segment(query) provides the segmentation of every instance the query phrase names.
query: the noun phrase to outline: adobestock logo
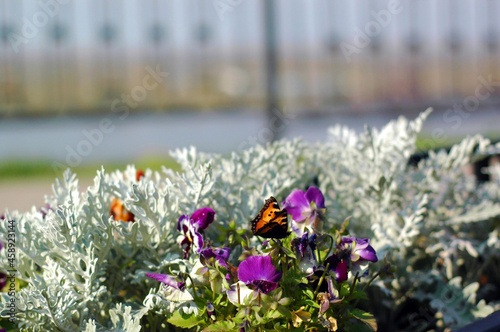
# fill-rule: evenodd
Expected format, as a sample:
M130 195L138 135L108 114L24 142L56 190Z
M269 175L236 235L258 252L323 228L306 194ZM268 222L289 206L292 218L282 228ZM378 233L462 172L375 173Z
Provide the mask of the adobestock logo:
M345 58L350 63L354 54L358 54L371 43L371 39L380 35L384 29L392 23L394 16L402 12L403 9L399 0L390 0L388 3L387 9L383 9L377 12L371 11L370 15L373 19L366 23L363 30L358 27L355 30L355 35L352 43L343 42L339 45Z
M11 32L8 36L9 43L13 50L17 53L20 51L20 46L27 43L38 35L40 29L46 26L60 11L61 6L67 4L73 0L43 0L38 2L41 9L35 12L30 19L23 17L23 22L21 28L21 34Z
M116 128L112 118L106 117L101 120L96 128L89 130L84 129L81 133L85 137L73 147L69 145L66 146L66 153L65 164L57 162L52 162L52 168L57 174L67 168L79 166L82 162L84 157L88 156L92 153L94 148L102 143L105 136L113 133ZM113 100L111 107L111 111L117 114L120 120L124 120L128 117L131 108L134 109L143 101L147 98L148 92L157 88L164 80L168 76L168 72L161 71L159 65L154 69L148 66L145 68L148 73L143 78L141 84L133 87L128 94L122 94L120 99Z
M478 83L474 90L474 94L465 97L461 103L454 103L453 108L443 113L443 121L448 125L450 125L451 129L456 130L460 128L465 120L469 118L480 106L480 104L490 98L493 92L495 92L495 88L500 88L500 82L494 82L491 74L486 78L482 76L477 76ZM429 139L424 140L423 144L426 150L431 150L443 145L449 138L449 134L447 134L443 127L434 128Z
M244 0L213 0L212 4L219 18L219 20L223 21L226 14L234 11Z
M474 95L470 95L465 98L462 103L455 103L452 110L446 111L443 116L444 121L448 123L452 123L452 129L457 129L462 125L462 120L470 117L470 114L475 112L480 106L480 102L488 99L495 90L495 88L500 88L500 82L494 82L491 73L486 79L482 76L478 76L478 83L475 88Z

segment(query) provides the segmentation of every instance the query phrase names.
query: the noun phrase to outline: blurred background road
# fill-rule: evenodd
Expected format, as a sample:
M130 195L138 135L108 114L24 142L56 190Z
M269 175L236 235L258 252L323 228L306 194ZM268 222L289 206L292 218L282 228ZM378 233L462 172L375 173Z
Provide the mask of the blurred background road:
M105 0L84 2L67 0L0 0L0 213L7 208L24 210L43 204L43 195L50 193L50 184L69 166L81 177L84 187L102 164L109 171L134 162L138 167L158 169L163 164L174 168L167 151L192 144L203 151L225 153L281 138L303 137L307 141L325 140L328 126L344 124L360 132L366 124L379 127L401 115L412 118L428 107L435 108L418 143L423 150L446 146L469 134L481 133L497 140L500 136L500 2L493 0L363 0L359 1L237 0Z

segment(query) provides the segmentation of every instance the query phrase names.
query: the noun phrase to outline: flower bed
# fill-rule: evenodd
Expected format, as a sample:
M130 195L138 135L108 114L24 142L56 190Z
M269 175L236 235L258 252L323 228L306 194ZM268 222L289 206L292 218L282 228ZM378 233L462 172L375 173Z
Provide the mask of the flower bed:
M428 112L411 122L401 118L379 131L368 129L359 135L344 127L331 128L327 143L307 144L299 140L278 142L225 156L203 154L192 148L172 152L184 170L179 174L165 168L161 174L148 170L139 174L132 165L123 172L98 171L92 187L80 192L76 176L68 172L54 186L54 193L46 198L49 208L24 212L6 212L0 234L5 253L15 252L14 266L4 257L0 266L3 273L15 269L15 301L5 285L2 295L2 325L32 331L166 331L184 328L208 331L271 331L294 330L369 331L377 328L381 331L417 331L454 329L500 309L499 270L500 167L490 167L491 181L479 185L463 168L478 158L499 153L500 147L479 136L467 138L448 151L432 152L415 167L408 165L409 156L415 152L415 139ZM9 229L15 225L15 246L9 246ZM9 324L11 303L15 304L15 321Z

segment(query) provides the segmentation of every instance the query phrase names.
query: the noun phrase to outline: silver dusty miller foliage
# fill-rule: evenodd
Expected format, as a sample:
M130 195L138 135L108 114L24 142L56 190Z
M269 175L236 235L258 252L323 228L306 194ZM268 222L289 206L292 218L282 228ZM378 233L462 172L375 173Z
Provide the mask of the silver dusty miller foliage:
M182 304L165 301L161 296L161 287L143 276L148 271L191 270L197 259L182 260L182 251L176 240L179 234L176 228L179 216L208 205L216 211L216 223L227 226L232 221L245 230L267 197L272 195L281 200L295 188L306 188L317 181L328 203L328 228L340 225L345 218L350 217L350 233L370 236L378 254L394 267L394 277L381 280L375 284L386 300L379 303L390 310L410 298L428 303L429 316L433 317L441 328L460 326L499 309L499 303L479 301L478 273L499 259L500 169L491 167L492 181L479 185L463 168L481 157L500 153L500 144L494 145L481 136L468 137L448 151L433 152L416 167L408 166L408 159L415 151L416 138L429 111L412 121L400 118L379 130L368 128L360 135L345 127L330 128L327 142L313 144L286 140L225 155L207 155L190 148L175 151L171 154L181 165L182 171L177 173L165 168L162 173L147 170L141 181L135 181L136 169L131 165L123 172L106 173L104 169L98 171L92 187L79 189L77 177L69 171L53 185L53 194L45 198L52 209L45 216L34 208L27 212L7 212L5 218L17 221L17 278L26 284L17 294L17 320L22 331L140 331L143 319L151 322L174 311L197 312L198 308L186 300ZM134 223L116 222L110 216L110 202L116 196L136 218ZM3 316L9 299L4 292L0 306ZM7 233L7 223L0 223L0 237ZM7 261L2 258L0 268L7 271Z

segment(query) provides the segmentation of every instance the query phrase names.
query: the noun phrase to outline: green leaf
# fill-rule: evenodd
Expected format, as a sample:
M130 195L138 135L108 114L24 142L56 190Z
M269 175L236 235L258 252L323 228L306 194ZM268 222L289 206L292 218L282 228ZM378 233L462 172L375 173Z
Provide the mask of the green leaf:
M340 287L339 296L341 298L347 297L350 293L350 285L346 282L342 283L341 283Z
M282 317L282 314L277 310L270 310L272 311L268 311L267 315L266 313L266 318L270 319L274 319Z
M366 299L368 298L366 292L358 290L356 290L351 293L349 297L349 300L362 299Z
M377 323L373 315L369 313L359 309L352 309L354 310L350 311L350 315L364 323L374 331L378 330L377 329Z
M287 257L288 256L293 258L297 258L296 257L292 250L289 249L285 247L282 247L281 249Z
M320 307L318 303L314 301L310 300L306 300L303 302L312 307L318 308Z
M220 321L222 322L217 322L209 326L202 330L204 332L213 332L222 331L220 332L229 331L234 331L235 329L235 323L231 321Z
M314 292L312 290L308 289L306 289L305 291L304 289L304 293L309 299L313 299L314 297Z
M171 324L182 328L191 328L200 324L200 323L204 321L198 316L194 314L189 314L181 313L180 311L176 311L167 321Z
M289 308L285 306L283 306L279 305L277 310L281 313L282 316L287 317L291 317L291 314Z

